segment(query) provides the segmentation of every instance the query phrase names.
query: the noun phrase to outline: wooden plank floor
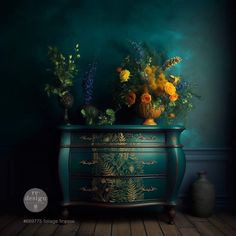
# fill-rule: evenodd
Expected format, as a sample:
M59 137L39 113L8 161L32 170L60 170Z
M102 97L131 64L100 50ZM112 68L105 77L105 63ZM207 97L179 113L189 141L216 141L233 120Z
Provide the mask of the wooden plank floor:
M45 219L41 218L35 219L6 214L0 215L0 236L13 236L17 235L24 236L36 235L41 236L53 235L60 236L64 235L69 236L148 236L197 236L201 235L208 236L217 236L219 235L236 236L236 216L229 213L217 213L209 218L199 218L181 212L177 212L174 225L169 225L164 214L145 213L135 214L102 215L97 214L95 215L82 215L77 219L71 216L69 224L59 224L57 218ZM28 219L37 221L37 223L31 222L26 222Z

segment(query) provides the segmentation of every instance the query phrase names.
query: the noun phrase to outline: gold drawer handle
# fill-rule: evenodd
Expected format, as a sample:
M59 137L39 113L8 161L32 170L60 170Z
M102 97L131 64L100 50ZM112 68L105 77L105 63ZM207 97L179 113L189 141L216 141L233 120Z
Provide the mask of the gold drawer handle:
M142 164L145 165L153 165L158 163L155 161L145 161L147 162L143 161L142 160Z
M98 190L96 186L92 188L81 187L80 190L80 191L85 192L96 192Z
M152 192L157 191L157 188L156 187L152 187L152 186L148 188L142 188L142 191L145 192Z
M86 160L82 160L80 163L80 164L85 165L90 165L88 166L93 165L97 164L97 161L91 160L93 161Z

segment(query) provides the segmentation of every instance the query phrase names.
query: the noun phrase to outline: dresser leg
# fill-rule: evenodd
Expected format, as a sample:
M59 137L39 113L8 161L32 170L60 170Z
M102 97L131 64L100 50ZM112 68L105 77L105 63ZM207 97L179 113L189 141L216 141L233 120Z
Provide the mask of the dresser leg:
M63 207L63 209L61 213L62 217L64 220L68 219L69 215L69 212L67 207Z
M174 224L174 220L176 213L175 206L167 206L167 212L169 223L170 224Z

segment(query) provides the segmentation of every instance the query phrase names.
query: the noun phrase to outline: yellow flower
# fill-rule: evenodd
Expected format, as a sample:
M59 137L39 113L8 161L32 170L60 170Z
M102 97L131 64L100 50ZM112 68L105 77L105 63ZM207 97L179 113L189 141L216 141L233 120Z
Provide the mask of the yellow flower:
M150 103L152 99L151 95L147 92L145 93L143 93L141 97L141 102L146 104Z
M159 89L160 90L164 90L164 87L167 81L165 78L165 76L162 72L158 77L156 82L158 90Z
M155 76L155 75L157 68L156 66L149 67L151 66L147 65L144 70L144 72L148 75Z
M179 82L181 78L178 76L170 75L170 77L173 81L174 86L175 85Z
M150 87L152 90L156 90L157 86L155 77L150 77L149 82Z
M152 74L152 69L148 64L144 70L144 72L148 75Z
M178 98L179 97L177 93L175 93L175 94L170 96L169 98L171 102L175 102Z
M163 81L167 81L164 73L160 73L158 77L158 80Z
M157 67L156 66L152 66L151 69L152 69L152 73L154 73L155 74L157 70Z
M123 82L127 82L129 80L130 76L130 71L125 69L126 70L121 70L120 75L120 81Z
M157 83L157 88L158 88L163 91L164 89L165 83L161 81L158 80Z
M164 88L165 92L169 95L171 96L175 94L176 93L176 89L174 85L172 83L168 82L166 82Z

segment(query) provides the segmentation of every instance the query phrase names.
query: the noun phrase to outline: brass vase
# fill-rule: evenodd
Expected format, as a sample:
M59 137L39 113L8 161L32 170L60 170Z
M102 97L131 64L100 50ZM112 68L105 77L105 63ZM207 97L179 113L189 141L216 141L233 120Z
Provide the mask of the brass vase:
M138 114L140 117L145 119L146 120L142 123L145 125L157 125L157 123L155 121L156 117L157 119L161 114L163 110L163 106L155 107L151 104L153 103L146 103L140 102L137 107L137 110Z

